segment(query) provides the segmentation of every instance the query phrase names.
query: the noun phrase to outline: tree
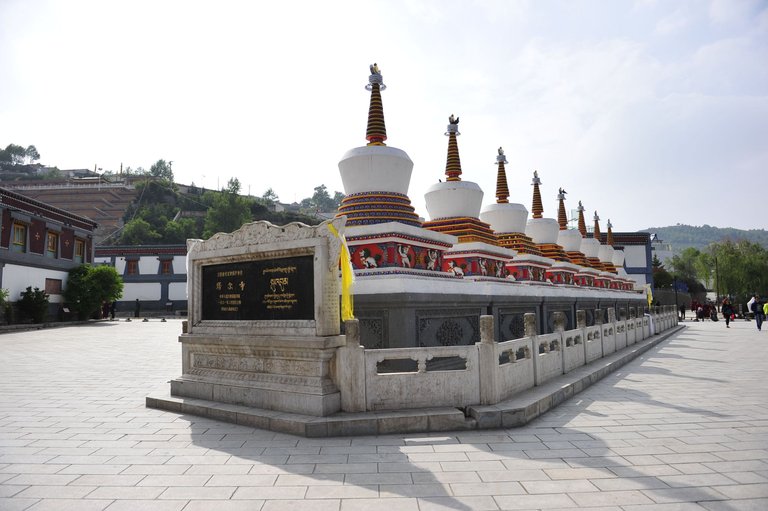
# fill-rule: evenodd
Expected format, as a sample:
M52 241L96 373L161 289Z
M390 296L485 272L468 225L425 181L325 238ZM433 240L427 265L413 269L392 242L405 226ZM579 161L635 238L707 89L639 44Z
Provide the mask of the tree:
M22 164L27 156L27 150L22 146L11 143L5 149L0 151L0 162L9 163L13 165Z
M696 267L696 262L701 253L697 248L689 247L682 251L679 255L674 255L670 261L670 265L676 276L682 279L696 279L698 275Z
M320 212L331 212L336 211L345 195L340 192L334 192L334 196L331 197L325 185L320 185L314 188L314 193L312 197L303 199L300 203L301 207L306 211L315 213Z
M185 243L187 239L195 238L198 237L195 221L189 218L183 218L175 221L171 221L166 224L162 238L164 243Z
M83 320L92 316L106 302L112 302L122 297L123 283L121 278L112 266L99 266L81 265L70 270L66 288L64 292L64 297L69 307L77 313L79 319Z
M149 174L153 176L161 178L170 183L174 183L174 178L172 170L172 162L167 162L161 158L154 164L150 168Z
M35 146L33 145L29 145L25 150L25 156L29 161L31 163L40 159L40 155Z
M768 292L768 251L758 244L743 240L738 242L728 240L723 242L711 244L708 250L716 264L716 286L719 294L731 296L746 302L754 292L763 295Z
M273 202L275 202L279 200L279 198L275 191L270 187L264 193L261 198L268 201Z
M250 206L249 202L239 195L240 183L237 178L233 178L228 181L227 188L218 193L214 194L213 203L207 212L204 222L204 228L203 237L207 238L218 232L232 232L251 220Z
M154 244L161 238L161 234L156 231L147 221L142 218L136 218L126 223L120 237L120 244L127 245L139 245Z
M652 261L652 272L654 288L660 289L661 288L666 288L671 286L673 282L673 277L664 267L664 266L654 253Z

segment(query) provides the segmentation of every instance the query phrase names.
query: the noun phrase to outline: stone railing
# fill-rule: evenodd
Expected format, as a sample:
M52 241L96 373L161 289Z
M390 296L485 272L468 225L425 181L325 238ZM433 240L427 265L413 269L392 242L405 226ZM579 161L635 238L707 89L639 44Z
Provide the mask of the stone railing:
M661 307L644 314L642 309L630 309L628 319L616 320L614 309L609 309L608 322L587 327L585 311L579 310L576 315L577 328L565 331L566 317L562 312L553 312L554 333L537 335L535 314L524 314L525 337L503 342L494 342L494 316L480 316L480 342L473 345L463 346L389 349L365 349L360 344L358 320L346 322L346 345L338 349L334 379L341 393L342 411L350 412L435 407L439 406L466 407L472 405L491 405L510 398L522 391L545 383L555 378L650 337L652 325L656 335L678 324L674 307Z

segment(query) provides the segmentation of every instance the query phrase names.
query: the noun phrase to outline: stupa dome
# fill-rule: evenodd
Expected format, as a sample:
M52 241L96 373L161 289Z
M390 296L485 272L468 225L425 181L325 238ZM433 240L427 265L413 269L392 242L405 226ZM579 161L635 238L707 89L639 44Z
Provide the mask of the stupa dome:
M566 252L576 252L580 251L582 239L581 233L577 230L573 229L567 229L558 231L557 244L563 247Z
M550 218L533 218L528 220L526 227L525 234L530 237L531 237L535 244L556 244L558 239L559 227L557 220Z
M465 181L448 181L434 184L427 191L425 195L426 207L431 220L436 220L441 218L462 217L478 218L480 213L484 193L477 183Z
M583 238L581 243L581 247L580 251L588 258L599 258L599 252L601 244L597 239L591 238Z
M407 195L413 167L413 162L405 151L396 147L383 146L365 146L352 149L346 152L338 164L341 177L344 187L345 195L349 195L372 191L389 192Z
M598 258L603 262L608 263L612 263L613 260L614 250L612 246L605 244L601 244L599 248L598 254Z
M489 224L494 231L498 233L525 233L528 216L528 211L524 205L515 203L493 203L483 207L480 214L480 219Z

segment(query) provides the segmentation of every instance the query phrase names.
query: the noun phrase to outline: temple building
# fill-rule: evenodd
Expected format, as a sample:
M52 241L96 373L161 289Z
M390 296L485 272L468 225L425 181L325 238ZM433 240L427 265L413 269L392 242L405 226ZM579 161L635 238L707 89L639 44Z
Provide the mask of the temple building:
M0 236L0 288L7 289L9 301L16 301L27 287L38 288L49 294L50 314L54 318L59 305L63 303L63 295L69 271L81 264L93 262L93 235L97 225L94 221L4 188L0 188L0 213L2 220L2 232Z

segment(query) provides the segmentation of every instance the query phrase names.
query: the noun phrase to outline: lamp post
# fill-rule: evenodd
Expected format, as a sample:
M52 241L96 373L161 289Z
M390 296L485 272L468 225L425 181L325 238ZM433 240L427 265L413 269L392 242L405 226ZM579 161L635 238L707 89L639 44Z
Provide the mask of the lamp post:
M719 274L717 257L715 255L714 260L715 264L716 282L716 307L719 303Z

